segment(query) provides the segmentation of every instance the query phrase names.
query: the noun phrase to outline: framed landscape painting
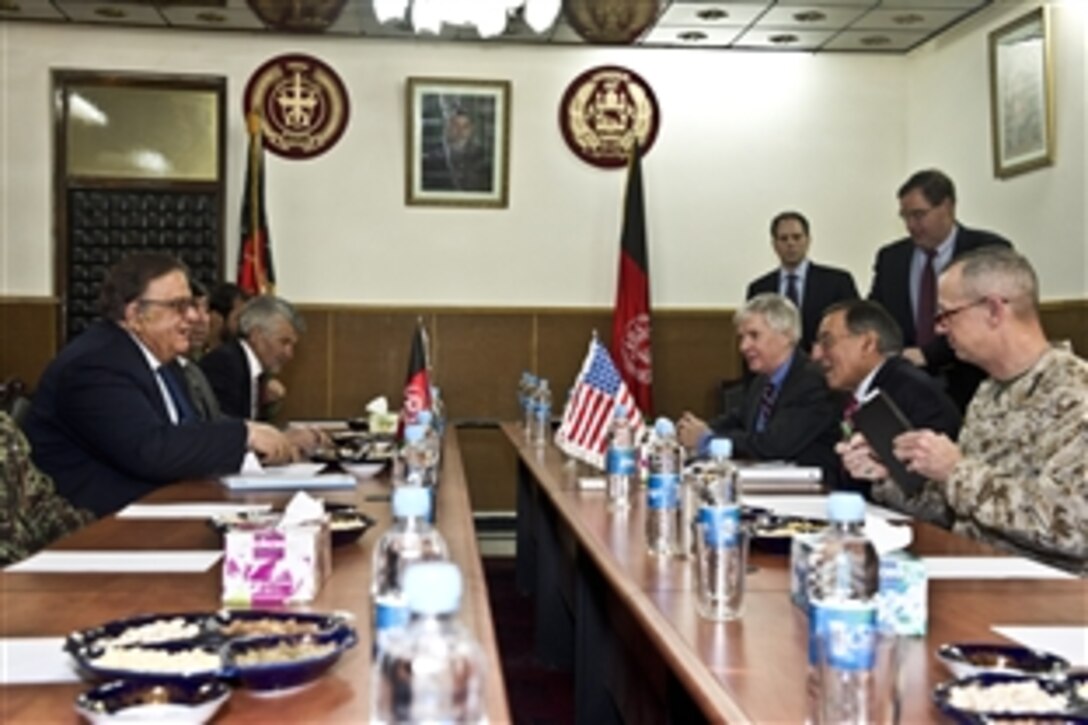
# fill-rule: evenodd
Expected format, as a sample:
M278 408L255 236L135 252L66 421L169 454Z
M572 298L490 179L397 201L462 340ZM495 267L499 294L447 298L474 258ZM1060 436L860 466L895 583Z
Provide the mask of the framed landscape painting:
M454 206L504 208L508 206L510 85L508 81L408 78L407 104L406 204L413 205Z

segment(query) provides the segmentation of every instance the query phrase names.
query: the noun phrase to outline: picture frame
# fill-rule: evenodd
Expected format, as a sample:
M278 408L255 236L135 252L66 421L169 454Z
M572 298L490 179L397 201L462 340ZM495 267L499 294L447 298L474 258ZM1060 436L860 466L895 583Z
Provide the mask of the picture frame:
M452 206L486 208L507 208L509 193L509 142L511 86L510 81L412 77L407 79L406 156L406 204L418 206Z
M1053 164L1055 140L1054 119L1054 84L1049 14L1046 6L1041 6L989 33L989 51L991 122L994 174L999 178L1005 178Z

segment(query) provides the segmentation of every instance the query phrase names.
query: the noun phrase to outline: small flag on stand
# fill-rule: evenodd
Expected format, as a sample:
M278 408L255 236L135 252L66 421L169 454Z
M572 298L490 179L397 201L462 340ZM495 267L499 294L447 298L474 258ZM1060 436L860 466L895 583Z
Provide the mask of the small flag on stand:
M641 168L641 150L636 142L632 151L627 182L618 280L611 341L611 352L619 371L641 411L648 415L652 413L652 366L650 300L645 220Z
M251 295L274 293L275 279L271 251L271 246L264 204L264 175L262 119L255 111L247 114L247 128L249 136L249 147L244 196L241 217L241 243L238 262L237 283L240 288Z
M594 335L581 370L576 380L559 429L555 438L556 445L568 455L603 469L608 442L609 427L617 404L624 405L635 433L636 441L640 437L643 426L643 418L627 386L619 374L608 352Z
M402 426L415 423L419 412L431 409L431 398L426 340L422 322L417 325L413 336L405 385L401 419Z

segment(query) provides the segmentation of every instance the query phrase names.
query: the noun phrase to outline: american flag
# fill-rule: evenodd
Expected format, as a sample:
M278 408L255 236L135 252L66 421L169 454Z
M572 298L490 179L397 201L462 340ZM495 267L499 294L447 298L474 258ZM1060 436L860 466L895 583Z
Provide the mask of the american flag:
M590 343L589 351L578 376L564 412L562 423L555 437L556 445L567 454L600 468L604 468L604 455L607 449L609 425L612 421L614 408L618 404L625 405L637 441L643 427L643 419L630 392L620 376L607 350L594 338Z

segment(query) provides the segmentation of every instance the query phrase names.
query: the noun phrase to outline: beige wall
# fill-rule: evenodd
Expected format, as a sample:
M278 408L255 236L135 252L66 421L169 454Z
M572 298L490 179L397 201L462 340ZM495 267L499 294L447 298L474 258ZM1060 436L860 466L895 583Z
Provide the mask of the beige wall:
M616 62L637 70L654 86L662 108L662 131L644 166L654 302L660 307L726 307L740 301L745 283L773 265L765 226L772 213L789 206L804 210L814 223L814 256L850 268L865 290L874 247L900 234L893 189L916 167L932 164L946 168L960 184L964 220L1006 232L1039 263L1046 298L1081 297L1088 289L1084 114L1086 17L1083 0L1056 0L1058 107L1058 165L1007 181L994 180L990 171L985 32L1037 3L1000 1L956 30L908 56L785 55L718 51L547 48L372 41L359 38L322 38L106 29L0 22L0 296L38 296L52 294L50 68L76 68L224 74L229 78L228 230L236 230L245 150L240 95L252 70L275 54L294 51L320 56L340 73L351 95L352 122L336 148L316 160L291 162L268 156L267 198L282 294L309 303L541 306L610 305L614 291L623 173L597 170L573 157L561 140L555 119L558 100L570 78L591 65ZM500 211L410 208L403 205L404 79L412 74L512 80L511 208ZM237 254L233 231L228 237L228 260Z

